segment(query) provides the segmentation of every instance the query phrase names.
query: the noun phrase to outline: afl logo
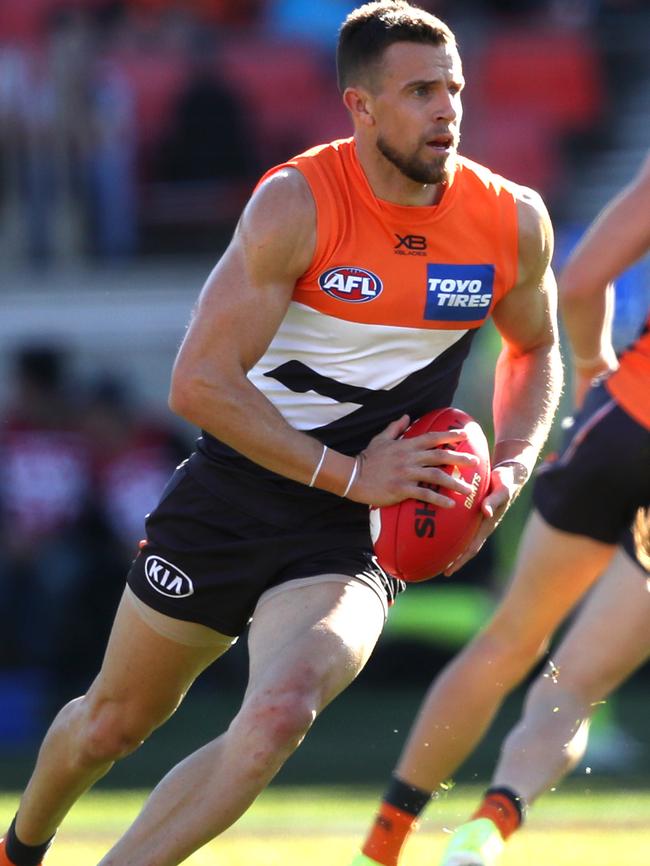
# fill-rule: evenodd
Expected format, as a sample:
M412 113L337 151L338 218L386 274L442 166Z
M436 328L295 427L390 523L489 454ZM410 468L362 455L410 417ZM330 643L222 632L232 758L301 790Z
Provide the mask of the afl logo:
M146 579L155 590L165 596L172 598L182 598L193 594L194 588L191 579L185 574L173 565L160 557L151 555L146 559L144 568Z
M319 276L319 286L330 296L338 299L354 303L361 303L373 300L378 297L383 288L381 280L374 274L364 269L353 267L336 267L328 270Z

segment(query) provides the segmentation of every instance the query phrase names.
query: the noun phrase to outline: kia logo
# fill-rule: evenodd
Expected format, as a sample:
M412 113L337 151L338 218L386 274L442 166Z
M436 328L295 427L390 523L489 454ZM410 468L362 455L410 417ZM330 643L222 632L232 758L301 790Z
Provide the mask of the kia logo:
M144 568L146 579L155 590L165 596L172 598L182 598L192 595L194 591L193 583L187 575L172 564L160 557L152 555L146 559Z

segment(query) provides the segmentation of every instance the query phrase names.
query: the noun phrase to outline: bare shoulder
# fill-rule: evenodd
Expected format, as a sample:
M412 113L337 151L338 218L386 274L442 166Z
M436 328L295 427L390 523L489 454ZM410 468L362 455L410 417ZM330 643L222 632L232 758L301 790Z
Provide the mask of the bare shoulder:
M549 213L541 195L531 188L510 182L509 187L514 196L517 208L519 261L518 266L518 283L530 279L537 280L548 267L552 258L554 245L554 233Z
M237 228L235 240L243 244L249 259L259 263L260 267L270 267L273 271L280 263L288 272L299 276L307 270L314 254L316 242L316 207L309 185L301 172L292 168L284 168L277 171L258 186L245 208Z
M494 320L498 330L510 345L520 351L528 351L532 348L552 345L556 342L555 327L556 285L551 266L553 251L553 229L548 211L541 196L533 189L512 183L509 187L516 200L518 228L518 271L516 284L501 300L494 309Z
M516 186L515 191L515 196L517 203L517 213L519 224L519 257L520 261L543 259L548 264L553 254L553 225L544 201L538 192L525 186Z

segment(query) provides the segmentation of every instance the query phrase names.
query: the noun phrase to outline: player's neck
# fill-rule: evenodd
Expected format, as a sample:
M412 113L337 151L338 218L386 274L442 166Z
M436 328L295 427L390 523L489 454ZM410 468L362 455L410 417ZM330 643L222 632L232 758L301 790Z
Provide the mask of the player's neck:
M441 201L446 187L446 183L430 184L422 184L409 179L401 171L378 152L375 146L369 146L356 140L356 148L359 162L365 174L371 189L376 198L396 205L422 207L436 205Z

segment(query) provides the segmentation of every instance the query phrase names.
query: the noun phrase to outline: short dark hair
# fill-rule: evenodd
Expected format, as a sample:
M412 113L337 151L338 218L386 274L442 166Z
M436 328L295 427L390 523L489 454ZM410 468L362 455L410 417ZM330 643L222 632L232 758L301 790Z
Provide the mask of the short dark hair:
M456 44L454 34L444 22L425 10L411 4L405 0L376 0L367 3L354 10L347 16L340 29L336 56L338 85L342 93L350 85L358 82L360 76L367 72L368 68L380 61L385 50L395 42L405 41L431 45Z

